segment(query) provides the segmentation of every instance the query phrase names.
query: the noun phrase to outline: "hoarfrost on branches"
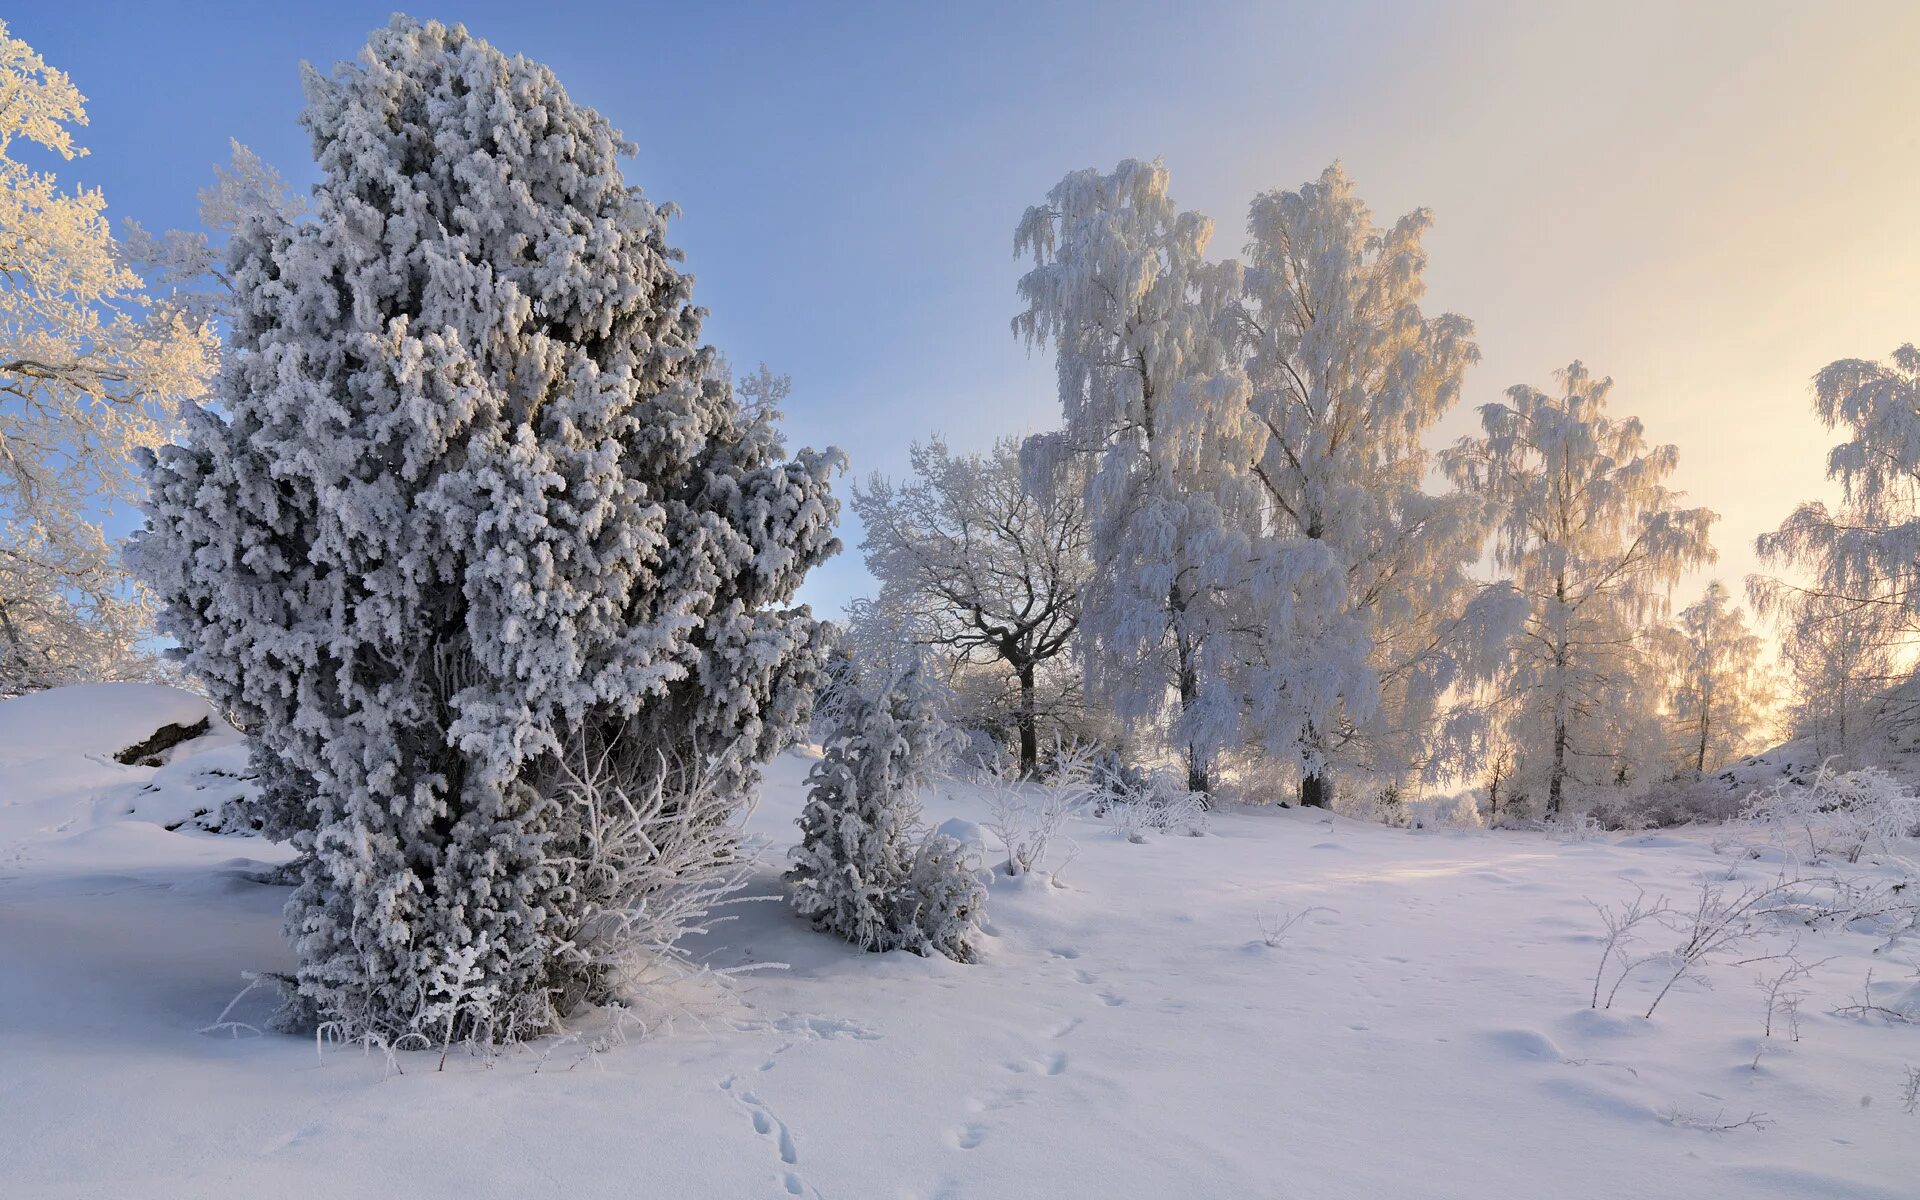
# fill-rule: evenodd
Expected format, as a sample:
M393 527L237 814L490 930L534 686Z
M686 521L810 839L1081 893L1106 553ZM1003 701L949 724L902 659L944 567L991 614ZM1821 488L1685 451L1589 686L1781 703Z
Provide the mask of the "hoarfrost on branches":
M225 250L233 343L212 406L191 413L185 441L150 460L150 520L133 549L188 667L254 737L262 792L252 814L268 833L308 851L286 917L299 962L286 1023L325 1023L346 1038L406 1036L423 1012L443 1013L453 1036L550 1029L570 999L604 994L611 969L580 931L582 895L565 864L587 856L592 818L559 765L612 751L626 795L692 796L708 788L738 805L760 762L803 724L824 635L791 597L807 571L833 551L832 453L785 456L769 405L743 412L713 351L698 342L702 317L665 231L670 212L624 182L618 159L633 150L599 114L573 103L549 71L450 27L398 17L330 76L308 69L305 116L321 176L306 216L264 199L241 207Z

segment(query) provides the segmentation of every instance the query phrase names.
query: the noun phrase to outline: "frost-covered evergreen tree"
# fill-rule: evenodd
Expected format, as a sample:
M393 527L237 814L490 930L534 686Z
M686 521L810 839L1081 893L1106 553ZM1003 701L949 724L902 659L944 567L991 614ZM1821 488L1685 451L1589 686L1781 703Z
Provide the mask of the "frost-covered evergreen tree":
M611 752L627 760L618 778L677 771L734 797L803 718L822 639L818 624L788 601L807 570L832 552L831 454L785 456L770 412L744 413L709 348L660 208L624 182L618 159L633 150L599 114L573 103L549 71L449 27L397 18L329 77L309 70L305 116L320 174L306 217L265 205L240 215L228 248L233 330L216 406L192 414L186 444L162 450L150 467L153 504L136 552L190 668L255 737L265 789L254 815L308 853L287 916L299 963L292 1020L325 1021L349 1035L417 1036L423 1012L452 1035L509 1036L547 1028L570 1000L600 995L605 967L581 944L575 868L584 854L583 816L569 807L563 764Z
M1726 588L1716 580L1708 585L1701 599L1681 611L1672 639L1670 700L1667 707L1678 763L1696 776L1750 751L1756 737L1766 729L1774 699L1773 679L1760 661L1761 641L1749 628L1744 610L1731 602Z
M1302 804L1329 805L1335 764L1390 783L1406 771L1453 768L1473 710L1446 702L1494 671L1518 608L1508 587L1482 588L1470 574L1488 532L1488 505L1477 495L1425 491L1431 461L1423 439L1458 400L1464 372L1478 357L1471 322L1451 312L1430 318L1421 313L1428 211L1418 209L1381 230L1338 163L1296 191L1270 191L1253 200L1241 297L1228 317L1246 379L1246 414L1221 413L1222 440L1250 466L1267 502L1252 533L1260 566L1250 582L1287 591L1285 598L1249 595L1250 627L1269 633L1287 626L1265 615L1282 609L1294 614L1291 645L1267 645L1242 688L1251 699L1250 734L1300 767Z
M984 905L984 890L973 877L964 849L947 837L922 832L915 791L929 782L946 734L942 724L909 672L872 695L859 695L844 706L841 724L826 741L823 757L808 774L809 799L797 821L803 835L786 876L792 908L815 925L872 952L904 948L969 961L972 956L972 933Z
M1681 496L1664 486L1678 462L1672 445L1648 446L1638 418L1610 416L1605 409L1612 381L1593 378L1578 361L1560 373L1561 390L1553 395L1522 385L1509 389L1507 402L1482 406L1483 437L1463 439L1442 458L1459 485L1479 492L1501 505L1494 554L1528 604L1527 621L1500 683L1499 698L1528 783L1546 794L1548 813L1560 813L1569 784L1593 786L1616 782L1629 773L1657 706L1657 665L1649 660L1648 621L1663 614L1665 590L1685 571L1713 559L1707 533L1715 515L1704 508L1680 508Z
M1260 504L1243 467L1218 445L1220 389L1236 387L1218 328L1229 276L1203 258L1213 225L1203 214L1180 210L1168 194L1168 173L1161 163L1126 160L1110 173L1082 169L1067 176L1019 222L1014 249L1033 260L1018 286L1027 307L1013 322L1016 335L1055 351L1064 429L1028 443L1034 470L1049 470L1066 455L1088 456L1088 505L1097 570L1086 592L1081 630L1090 683L1127 720L1160 718L1176 696L1169 740L1183 752L1191 789L1207 791L1213 759L1239 738L1242 705L1233 690L1234 634L1241 621L1231 602L1248 570L1244 518Z

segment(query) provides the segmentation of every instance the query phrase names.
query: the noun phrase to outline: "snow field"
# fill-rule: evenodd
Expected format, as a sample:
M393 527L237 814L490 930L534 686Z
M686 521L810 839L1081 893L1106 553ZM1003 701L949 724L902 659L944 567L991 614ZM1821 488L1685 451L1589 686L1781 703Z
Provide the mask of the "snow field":
M778 902L746 903L700 947L716 966L787 965L744 975L733 998L690 984L661 1002L678 1019L657 1037L608 1037L606 1021L490 1059L409 1051L396 1059L236 1028L205 1034L252 971L290 966L277 915L286 892L247 877L285 852L256 840L177 831L103 801L173 769L102 766L96 754L8 785L0 815L0 1152L11 1197L255 1195L866 1197L1569 1197L1908 1198L1920 1159L1920 1117L1901 1111L1904 1065L1920 1063L1920 1028L1838 1015L1872 968L1887 1000L1911 983L1904 953L1863 932L1801 932L1797 954L1811 964L1798 1041L1763 1038L1759 967L1713 966L1711 990L1683 982L1644 1020L1655 976L1629 981L1611 1012L1588 1009L1602 927L1588 900L1614 905L1640 889L1684 903L1703 877L1768 882L1778 864L1716 855L1702 836L1659 835L1559 844L1529 833L1402 832L1294 809L1220 812L1206 838L1152 835L1141 845L1092 820L1068 828L1081 849L1059 878L994 876L980 965L862 952L810 930ZM773 762L750 831L768 840L751 893L774 898L811 759L796 751ZM924 796L929 822L982 820L982 791L950 782ZM272 1005L261 989L235 1003L228 1019L258 1025ZM1793 936L1783 927L1741 953L1778 952ZM1273 946L1261 929L1311 907Z

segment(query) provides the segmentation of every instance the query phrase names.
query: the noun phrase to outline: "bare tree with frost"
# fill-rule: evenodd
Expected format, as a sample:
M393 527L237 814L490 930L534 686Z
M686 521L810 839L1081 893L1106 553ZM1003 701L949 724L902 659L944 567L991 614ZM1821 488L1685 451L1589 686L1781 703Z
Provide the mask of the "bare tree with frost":
M1848 358L1828 365L1814 379L1814 408L1823 423L1843 436L1828 454L1828 476L1842 486L1842 501L1838 508L1819 501L1802 504L1775 530L1756 539L1762 560L1811 576L1804 585L1765 577L1748 581L1757 608L1789 622L1789 664L1812 685L1803 730L1821 730L1827 743L1855 753L1871 719L1911 704L1903 695L1883 696L1889 687L1912 677L1910 645L1920 632L1920 408L1920 348L1901 346L1884 362Z
M1442 457L1455 481L1501 505L1494 556L1529 605L1526 621L1500 685L1499 697L1529 780L1545 792L1549 814L1560 813L1569 786L1591 786L1616 781L1631 764L1636 736L1656 709L1646 623L1663 612L1665 590L1684 572L1713 559L1707 533L1715 515L1705 508L1680 508L1681 496L1664 485L1678 463L1673 445L1648 446L1639 419L1607 414L1611 380L1595 378L1578 361L1560 373L1560 389L1553 395L1522 385L1509 389L1507 401L1481 407L1483 437L1463 439Z
M1080 618L1079 593L1091 573L1089 530L1079 481L1068 473L1071 463L1031 480L1023 480L1018 441L1003 438L986 454L955 455L939 439L912 447L913 476L898 483L877 475L851 498L867 534L863 544L868 568L882 584L873 609L899 629L899 636L938 655L951 666L985 663L1011 677L1021 775L1036 774L1047 669L1068 653Z
M253 815L307 853L286 917L299 963L285 1020L401 1041L434 1013L432 1036L521 1036L551 1027L571 1000L605 998L609 969L578 939L580 892L567 864L589 861L590 822L564 764L621 757L606 769L628 795L716 790L740 804L757 762L783 745L804 719L822 640L819 624L789 601L808 569L833 552L832 453L786 457L770 410L744 412L708 346L661 208L624 182L619 158L634 151L602 116L571 101L550 71L450 27L398 17L329 76L309 69L305 115L320 174L306 217L258 204L239 214L224 265L233 288L231 346L213 405L192 413L184 445L162 449L148 466L153 504L135 551L188 665L255 738L264 788Z
M1904 695L1895 686L1912 676L1904 634L1897 614L1884 605L1791 588L1773 579L1750 579L1750 589L1763 606L1776 610L1782 627L1781 659L1787 694L1786 718L1794 738L1810 738L1817 757L1835 758L1852 767L1875 764L1889 718L1904 715Z

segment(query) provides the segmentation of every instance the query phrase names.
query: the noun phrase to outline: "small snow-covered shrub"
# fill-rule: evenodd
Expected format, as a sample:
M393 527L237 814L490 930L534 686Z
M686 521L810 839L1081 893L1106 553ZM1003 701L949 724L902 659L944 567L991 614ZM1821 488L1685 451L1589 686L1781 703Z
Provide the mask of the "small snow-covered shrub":
M1147 791L1151 785L1150 773L1144 768L1128 762L1114 751L1108 750L1092 754L1088 766L1088 782L1093 794L1095 815L1102 815L1110 805L1128 801Z
M1812 780L1803 784L1786 778L1750 795L1741 820L1761 834L1766 842L1794 861L1812 864L1836 858L1855 864L1866 853L1890 854L1897 839L1911 835L1920 816L1920 804L1903 792L1893 777L1874 767L1842 774L1834 773L1824 763Z
M1553 841L1564 844L1578 844L1603 839L1606 831L1601 822L1589 812L1565 812L1560 814L1550 814L1541 820L1538 827Z
M982 825L1000 841L1007 854L1007 872L1011 877L1044 870L1054 841L1075 810L1090 803L1093 792L1083 777L1066 770L1041 783L1024 783L1008 772L983 780L981 786L987 791L988 819Z
M565 1012L576 1001L630 1003L645 987L707 973L680 944L684 936L707 932L723 918L712 914L731 903L748 878L750 854L744 853L739 804L724 785L734 769L729 765L702 762L686 769L674 768L661 753L646 757L619 753L618 746L597 754L582 752L563 765L555 792L580 822L575 851L554 864L575 892L576 908L569 943L591 966L579 974L584 989L577 997L561 996L558 1006Z
M1108 808L1106 816L1131 842L1143 842L1147 832L1176 833L1191 836L1203 836L1209 828L1210 812L1204 795L1190 791L1169 772L1154 772L1147 777L1145 786Z
M986 890L977 878L973 848L956 839L934 831L923 838L915 851L903 886L896 893L897 927L905 947L923 955L939 954L965 964L975 960L975 942L986 901Z
M825 757L808 773L809 799L799 818L803 841L791 851L796 864L786 874L792 908L815 925L872 952L906 949L972 961L972 936L985 900L968 855L958 841L942 834L922 835L912 790L926 783L933 755L928 748L944 734L941 725L913 688L897 682L877 697L857 696L847 701L842 724L827 740Z
M1140 843L1149 831L1203 835L1209 824L1208 796L1189 791L1173 772L1148 770L1128 764L1111 754L1092 757L1087 777L1091 814L1113 825L1131 841Z

